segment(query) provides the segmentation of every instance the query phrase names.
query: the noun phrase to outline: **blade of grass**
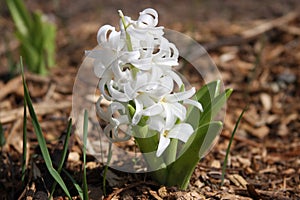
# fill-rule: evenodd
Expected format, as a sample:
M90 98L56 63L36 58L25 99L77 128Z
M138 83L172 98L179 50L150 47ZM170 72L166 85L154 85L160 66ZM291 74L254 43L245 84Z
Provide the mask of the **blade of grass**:
M227 148L225 157L222 168L221 185L222 186L223 186L225 175L226 169L228 158L228 157L230 150L233 139L239 124L245 111L247 110L248 106L246 106L241 113L238 119L232 132L230 140Z
M48 170L51 175L58 183L61 187L70 200L71 198L70 194L63 180L59 174L53 167L52 161L49 153L45 139L43 135L42 130L39 123L35 112L32 103L27 86L25 80L22 59L20 60L21 66L22 78L24 90L24 98L26 101L27 105L32 121L32 122L37 138L41 151L43 157L45 161L46 166Z
M86 109L84 112L84 116L83 133L83 196L84 196L83 200L88 200L88 189L87 185L86 170L86 147L87 141L88 125L88 113Z
M4 132L1 122L0 124L0 148L1 146L0 150L2 151L2 147L3 147L6 141L5 142Z
M104 169L103 176L103 191L105 197L106 195L106 177L108 169L108 167L112 157L112 142L109 142L109 147L108 154L107 163Z
M67 153L69 141L70 136L71 132L72 123L72 119L70 119L68 124L66 136L64 143L63 149L60 161L58 165L58 169L57 170L59 174L61 173L63 165L65 161ZM50 197L51 200L51 196L52 197L56 187L57 183L58 182L54 182L52 186Z
M11 14L17 28L23 35L28 35L29 33L29 27L31 27L31 17L22 0L6 0L6 2Z
M67 170L63 169L62 168L62 172L66 174L66 176L70 179L77 191L80 197L80 199L84 200L82 199L84 199L83 195L83 191L82 189L76 181L70 174Z
M25 184L25 179L26 163L27 147L27 112L26 105L27 103L25 97L24 99L24 108L23 125L23 144L22 161L22 175L21 179L24 186ZM25 89L24 92L25 94Z

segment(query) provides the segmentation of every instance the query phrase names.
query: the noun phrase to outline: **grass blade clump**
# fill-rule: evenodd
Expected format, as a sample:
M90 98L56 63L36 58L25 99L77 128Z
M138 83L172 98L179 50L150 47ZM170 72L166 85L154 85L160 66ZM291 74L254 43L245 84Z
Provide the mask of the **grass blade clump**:
M59 174L61 173L63 165L65 161L68 149L69 139L71 134L72 120L73 119L70 119L68 124L66 136L64 143L64 144L61 157L60 162L59 162L57 170ZM51 193L50 197L52 197L56 187L57 183L58 182L54 182L52 186Z
M83 195L83 191L81 187L80 186L76 181L67 170L63 169L62 168L62 172L70 179L77 191L80 197L80 199L84 199Z
M70 194L63 180L58 172L54 169L51 158L49 153L45 139L43 135L42 130L39 123L35 112L32 103L27 86L25 80L23 69L22 59L21 61L22 79L23 83L24 93L24 102L26 102L30 115L34 129L41 151L43 157L47 168L49 172L54 179L61 187L70 200L71 198Z
M55 49L56 27L53 23L50 23L42 13L37 11L31 14L26 7L23 0L5 0L13 20L16 27L16 36L20 43L20 52L24 59L27 65L29 70L35 73L44 75L47 74L49 67L53 67L55 64Z

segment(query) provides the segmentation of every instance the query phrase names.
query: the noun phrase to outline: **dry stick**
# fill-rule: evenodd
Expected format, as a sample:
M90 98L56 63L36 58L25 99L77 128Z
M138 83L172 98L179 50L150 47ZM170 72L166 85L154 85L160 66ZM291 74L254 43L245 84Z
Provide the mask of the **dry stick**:
M67 108L71 108L72 104L70 101L54 102L45 101L45 102L40 103L36 104L32 104L35 109L37 115L44 115L52 113L58 110L67 109ZM19 118L23 117L23 108L18 108L5 112L1 112L0 115L0 123L4 124L7 123L14 121Z
M1 87L0 92L0 100L1 100L8 95L15 92L18 88L20 88L22 81L21 77L19 76L17 77L16 77L10 80L8 83Z
M12 79L7 83L3 86L1 86L0 91L0 101L8 95L14 93L21 87L22 87L22 80L21 76L18 76ZM42 77L34 74L28 73L26 73L26 76L28 81L32 81L44 84L50 82L50 78L46 77Z
M22 87L22 81L21 76L18 76L12 79L7 83L3 86L1 86L0 91L0 101L8 95L14 93L21 87ZM50 78L46 77L44 77L29 73L26 73L26 77L28 81L31 81L45 84L50 82Z
M235 46L243 44L253 40L257 38L264 33L269 31L277 27L280 27L285 25L294 20L299 16L297 12L291 12L287 14L278 18L268 21L257 26L249 30L244 31L239 35L241 36L235 36L223 39L213 43L203 44L204 48L208 51L217 49L224 46Z
M19 131L18 130L22 125L22 118L18 118L13 125L9 134L6 140L6 144L4 145L4 149L5 149L9 150L9 146L12 145L14 146L18 153L22 154L22 147L19 146L18 143L21 139L22 138ZM16 146L17 144L17 148Z
M288 33L289 34L293 35L300 36L300 28L295 26L283 25L281 26L278 27L278 28L283 31Z

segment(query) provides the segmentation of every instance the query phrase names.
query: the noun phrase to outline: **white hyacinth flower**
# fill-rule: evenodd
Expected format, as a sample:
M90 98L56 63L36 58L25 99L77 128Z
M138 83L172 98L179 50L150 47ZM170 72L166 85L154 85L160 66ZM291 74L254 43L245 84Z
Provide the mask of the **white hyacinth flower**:
M151 120L151 116L162 115L165 119L165 126L167 127L171 127L176 124L174 123L177 121L177 117L180 121L184 121L186 117L186 107L183 104L189 104L194 106L196 107L201 111L203 110L201 105L199 102L188 99L191 97L195 94L195 88L192 88L192 89L182 92L170 94L165 95L163 98L161 98L159 102L145 109L140 111L142 115L149 116ZM152 119L152 124L154 123L161 124L155 120L158 118ZM164 127L157 127L159 128L155 130L162 131L160 130ZM179 103L183 100L183 103Z
M170 139L172 138L181 140L182 142L186 142L190 136L191 136L194 131L191 125L186 123L180 123L182 124L177 124L175 125L170 129L167 128L162 130L160 133L160 138L158 148L156 154L157 157L161 156L162 154L166 149L170 143Z
M106 112L101 108L100 104L104 96L100 96L100 97L96 103L96 105L97 115L102 119L108 123L104 129L104 133L108 138L109 139L114 142L119 141L128 140L130 137L130 123L127 113L126 115L126 110L125 106L118 102L112 102L108 107ZM120 130L121 131L126 135L120 138L119 134ZM111 131L113 133L113 137L110 136Z
M158 21L158 14L154 9L148 8L141 12L139 17L136 21L126 16L120 11L120 31L116 31L115 27L109 25L105 25L100 28L97 35L97 39L99 46L97 49L87 52L87 56L94 58L94 71L99 80L99 89L102 94L96 105L98 116L109 124L104 128L104 133L109 137L112 135L111 141L118 141L128 139L131 127L139 125L143 116L150 130L156 131L160 138L156 155L159 156L163 153L170 143L170 138L175 138L180 140L185 143L194 131L191 125L184 122L187 116L187 111L185 105L192 105L202 111L202 107L200 103L190 99L195 93L195 88L178 92L174 92L175 88L183 88L183 82L180 76L173 71L172 67L178 65L179 52L175 45L167 40L164 36L163 27L157 27ZM105 109L101 108L100 101L104 98L112 103ZM119 138L119 132L121 127L127 127L125 137ZM126 110L129 104L134 107L135 112L132 117Z

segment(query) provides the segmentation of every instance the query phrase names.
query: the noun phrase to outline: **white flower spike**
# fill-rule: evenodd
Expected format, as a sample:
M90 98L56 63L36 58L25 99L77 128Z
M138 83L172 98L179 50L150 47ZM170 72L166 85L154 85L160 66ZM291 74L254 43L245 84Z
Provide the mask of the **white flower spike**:
M170 143L170 138L175 138L180 140L185 143L194 131L191 125L184 122L187 116L187 111L185 105L191 105L202 111L202 107L200 103L190 99L195 93L195 88L185 90L180 76L172 70L172 67L178 65L179 52L175 45L167 40L164 36L163 27L157 27L158 23L158 14L154 9L148 8L141 12L139 17L136 21L126 16L120 10L120 31L116 31L115 27L109 25L105 25L100 28L97 35L97 40L99 45L98 49L88 52L88 56L94 58L94 71L99 80L99 89L102 95L99 100L104 98L112 103L105 109L101 107L99 101L96 106L98 115L109 124L103 130L108 137L112 135L116 140L112 139L112 141L127 139L118 137L118 131L120 127L125 126L130 131L132 127L140 125L140 122L146 123L151 131L156 131L160 139L156 155L159 156L163 153ZM125 111L130 104L135 110L133 116ZM174 88L183 88L182 92L176 92ZM115 115L116 111L119 115Z

